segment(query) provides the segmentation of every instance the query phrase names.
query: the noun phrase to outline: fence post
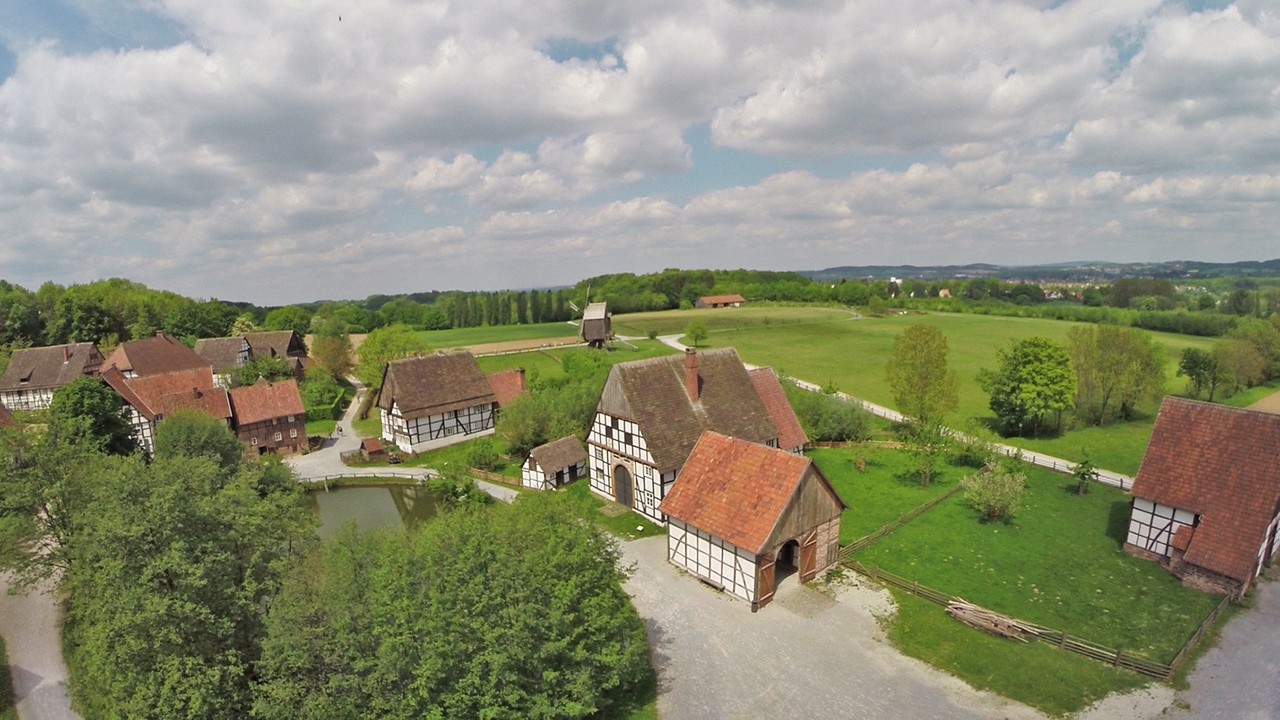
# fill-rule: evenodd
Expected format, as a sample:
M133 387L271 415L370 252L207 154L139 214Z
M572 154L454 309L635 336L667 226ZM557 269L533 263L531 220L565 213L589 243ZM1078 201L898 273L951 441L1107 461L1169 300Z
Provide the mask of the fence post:
M1118 666L1120 662L1121 655L1121 651L1117 649L1113 663L1113 666Z
M1059 649L1065 649L1067 638L1067 631L1062 631L1060 636L1059 645Z

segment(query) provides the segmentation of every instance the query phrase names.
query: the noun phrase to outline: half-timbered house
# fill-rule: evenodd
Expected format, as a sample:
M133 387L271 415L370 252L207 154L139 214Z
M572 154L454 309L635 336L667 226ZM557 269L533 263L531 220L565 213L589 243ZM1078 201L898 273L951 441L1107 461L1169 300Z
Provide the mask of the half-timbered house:
M18 349L13 351L8 365L0 379L0 399L10 410L29 411L49 408L55 391L81 377L95 375L104 360L95 343L82 342L43 347Z
M417 453L493 433L498 402L490 383L469 351L457 351L422 356L389 362L384 370L381 393L378 402L382 423L382 438L406 451Z
M522 485L529 488L545 490L554 490L587 475L588 468L586 451L579 439L573 436L568 436L532 449L522 468Z
M666 522L658 507L702 433L708 430L776 447L779 433L739 357L731 347L697 352L689 348L684 354L617 364L609 372L588 438L591 471L590 486L595 493L633 509L657 523Z
M253 385L233 389L229 393L235 431L249 454L290 453L298 452L306 447L305 411L297 383L292 379L271 383L262 378Z
M588 304L584 312L579 331L580 338L591 347L600 348L606 344L612 336L611 321L611 316L607 309L607 304L602 302Z
M231 375L239 368L244 366L250 360L250 345L243 336L234 337L197 339L193 350L211 366L218 386L229 389L231 385Z
M173 337L163 333L157 333L155 336L121 343L106 357L101 366L102 371L110 367L116 367L126 379L211 366L192 350Z
M309 361L304 343L292 330L255 332L233 337L198 339L193 350L213 367L216 380L221 387L230 387L231 374L251 360L263 358L279 358L287 363L293 376L301 382Z
M146 455L154 452L154 438L157 425L167 415L180 408L194 408L225 422L230 422L231 412L227 392L215 386L210 367L203 367L131 378L126 376L114 365L102 372L101 379L121 397L133 431L133 438Z
M782 387L781 382L772 369L767 367L752 368L748 373L757 392L764 404L779 434L778 447L794 454L802 454L808 439Z
M750 603L753 611L771 601L778 582L794 572L801 582L808 582L837 560L840 516L846 506L810 458L710 431L702 435L660 509L668 518L668 560L709 584Z
M1280 549L1280 416L1180 398L1166 397L1158 414L1149 443L1133 485L1131 517L1124 547L1129 553L1162 562L1186 584L1222 594L1242 594Z

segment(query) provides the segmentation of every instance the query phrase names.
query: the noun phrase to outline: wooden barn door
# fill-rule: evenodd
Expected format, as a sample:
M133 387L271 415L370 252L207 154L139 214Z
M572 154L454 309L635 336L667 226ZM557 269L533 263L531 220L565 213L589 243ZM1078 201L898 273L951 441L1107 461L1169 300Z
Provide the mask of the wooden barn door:
M628 508L633 508L633 488L632 479L630 474L626 467L619 465L614 468L614 493L616 502Z
M757 603L757 608L765 606L772 598L775 590L774 579L775 562L771 554L760 555L759 561Z
M811 531L803 537L800 543L799 574L801 583L806 583L812 580L817 574L816 562L817 538L817 531Z

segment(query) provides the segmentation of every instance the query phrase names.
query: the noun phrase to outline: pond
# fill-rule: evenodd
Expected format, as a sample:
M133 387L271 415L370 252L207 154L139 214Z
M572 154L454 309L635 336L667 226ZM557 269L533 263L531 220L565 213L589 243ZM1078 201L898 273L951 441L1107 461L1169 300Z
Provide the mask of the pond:
M438 501L428 487L416 485L367 485L314 491L310 493L312 510L318 514L320 519L318 533L322 539L328 539L350 521L363 530L400 527L414 527L434 517L438 511Z

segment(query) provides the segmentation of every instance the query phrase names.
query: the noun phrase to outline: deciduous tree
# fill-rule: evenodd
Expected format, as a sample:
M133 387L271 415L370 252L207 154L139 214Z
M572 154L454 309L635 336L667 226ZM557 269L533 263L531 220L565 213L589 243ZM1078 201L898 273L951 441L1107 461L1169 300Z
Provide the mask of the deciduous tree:
M49 410L48 436L52 442L72 445L79 444L109 453L122 455L134 452L137 447L129 419L120 396L102 381L94 378L82 377L55 391Z
M1046 338L1034 337L1012 343L1011 347L997 350L999 365L997 369L983 369L978 378L984 391L990 395L989 405L995 416L1001 432L1006 435L1025 434L1037 435L1045 428L1047 418L1056 413L1061 427L1061 413L1072 406L1075 393L1075 381L1070 358L1062 346Z
M702 343L706 341L709 335L709 332L704 322L695 320L689 323L685 330L685 336L692 345L696 348Z
M306 336L310 328L311 316L305 309L297 306L286 306L268 312L263 323L264 330L291 330L300 337Z
M1164 393L1164 358L1162 350L1146 332L1104 325L1081 325L1068 330L1068 350L1075 373L1076 386L1075 407L1077 417L1095 425L1103 425L1120 418L1128 419L1139 402L1158 399Z
M371 331L356 352L358 360L355 373L359 380L371 388L380 388L383 370L387 362L429 352L428 344L408 325L394 324Z
M956 410L958 402L956 374L948 367L948 347L946 339L938 328L926 325L913 325L895 339L890 360L887 367L888 380L897 407L913 424L926 428L935 428L946 413Z

